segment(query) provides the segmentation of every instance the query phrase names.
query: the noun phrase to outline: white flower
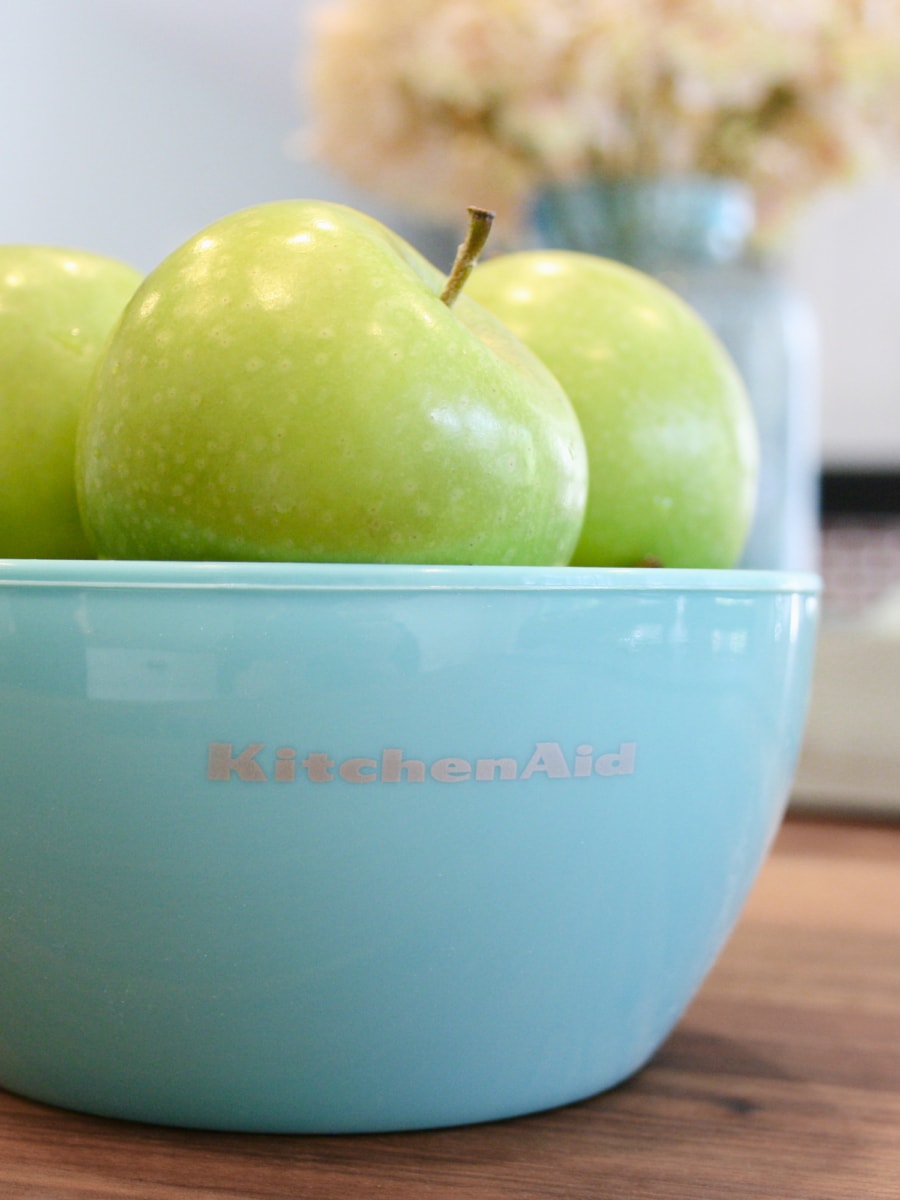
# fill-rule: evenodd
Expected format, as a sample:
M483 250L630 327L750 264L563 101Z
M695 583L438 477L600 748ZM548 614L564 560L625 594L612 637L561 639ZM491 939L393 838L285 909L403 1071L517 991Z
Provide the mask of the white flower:
M851 173L896 146L900 111L900 0L406 0L402 7L379 0L333 0L315 12L308 82L312 113L310 140L314 154L353 180L414 210L455 220L469 202L496 208L512 226L538 183L599 173L618 175L697 171L743 178L753 186L763 215L774 219L823 184Z

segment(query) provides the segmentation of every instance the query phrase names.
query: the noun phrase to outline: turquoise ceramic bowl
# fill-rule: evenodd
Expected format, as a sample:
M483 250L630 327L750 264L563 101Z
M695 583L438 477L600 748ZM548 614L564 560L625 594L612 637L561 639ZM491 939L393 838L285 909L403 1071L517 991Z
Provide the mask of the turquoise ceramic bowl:
M0 575L0 1086L56 1105L142 1121L245 1131L380 1131L484 1121L560 1105L614 1086L646 1063L677 1021L727 938L783 814L801 737L813 659L818 583L813 577L745 571L706 571L4 561Z

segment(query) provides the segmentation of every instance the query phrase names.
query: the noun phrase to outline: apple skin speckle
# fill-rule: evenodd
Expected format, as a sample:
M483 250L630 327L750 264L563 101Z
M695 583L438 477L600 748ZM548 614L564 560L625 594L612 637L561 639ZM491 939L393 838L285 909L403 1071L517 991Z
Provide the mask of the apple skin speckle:
M444 277L395 234L355 210L319 201L285 201L260 206L221 220L178 249L149 276L118 328L93 385L82 428L77 469L81 509L93 543L107 557L565 564L577 544L587 492L586 452L577 418L559 383L503 325L463 294L451 309L439 299ZM123 477L110 467L115 461L128 466Z
M468 292L507 323L558 377L578 413L588 450L590 483L585 522L572 560L578 565L633 566L653 559L669 567L729 568L738 560L749 530L757 489L758 440L751 405L733 362L699 317L673 292L655 279L622 264L572 251L536 250L494 257L473 272Z

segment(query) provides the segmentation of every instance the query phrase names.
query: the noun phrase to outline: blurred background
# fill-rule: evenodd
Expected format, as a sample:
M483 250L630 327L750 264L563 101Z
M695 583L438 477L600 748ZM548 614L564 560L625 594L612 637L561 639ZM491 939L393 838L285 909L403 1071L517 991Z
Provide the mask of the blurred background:
M314 0L4 0L6 65L0 79L0 155L6 183L0 193L2 240L76 246L119 257L146 271L203 225L238 208L271 199L312 196L353 203L393 225L439 265L448 266L462 229L444 216L422 213L384 190L306 154L298 134L308 126L311 41L308 26ZM854 804L900 811L900 720L896 695L900 661L900 162L889 161L856 181L822 186L794 218L778 249L780 275L812 311L818 340L811 447L817 478L817 541L810 551L827 579L826 627L797 803Z

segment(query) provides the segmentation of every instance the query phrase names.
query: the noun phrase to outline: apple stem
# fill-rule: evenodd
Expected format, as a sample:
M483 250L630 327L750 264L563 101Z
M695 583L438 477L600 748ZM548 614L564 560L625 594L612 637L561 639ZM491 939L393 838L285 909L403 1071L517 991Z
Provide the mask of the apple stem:
M440 297L441 301L450 307L455 302L476 264L489 235L494 216L493 212L480 208L471 206L467 209L469 216L469 225L465 239L460 245L452 268Z

